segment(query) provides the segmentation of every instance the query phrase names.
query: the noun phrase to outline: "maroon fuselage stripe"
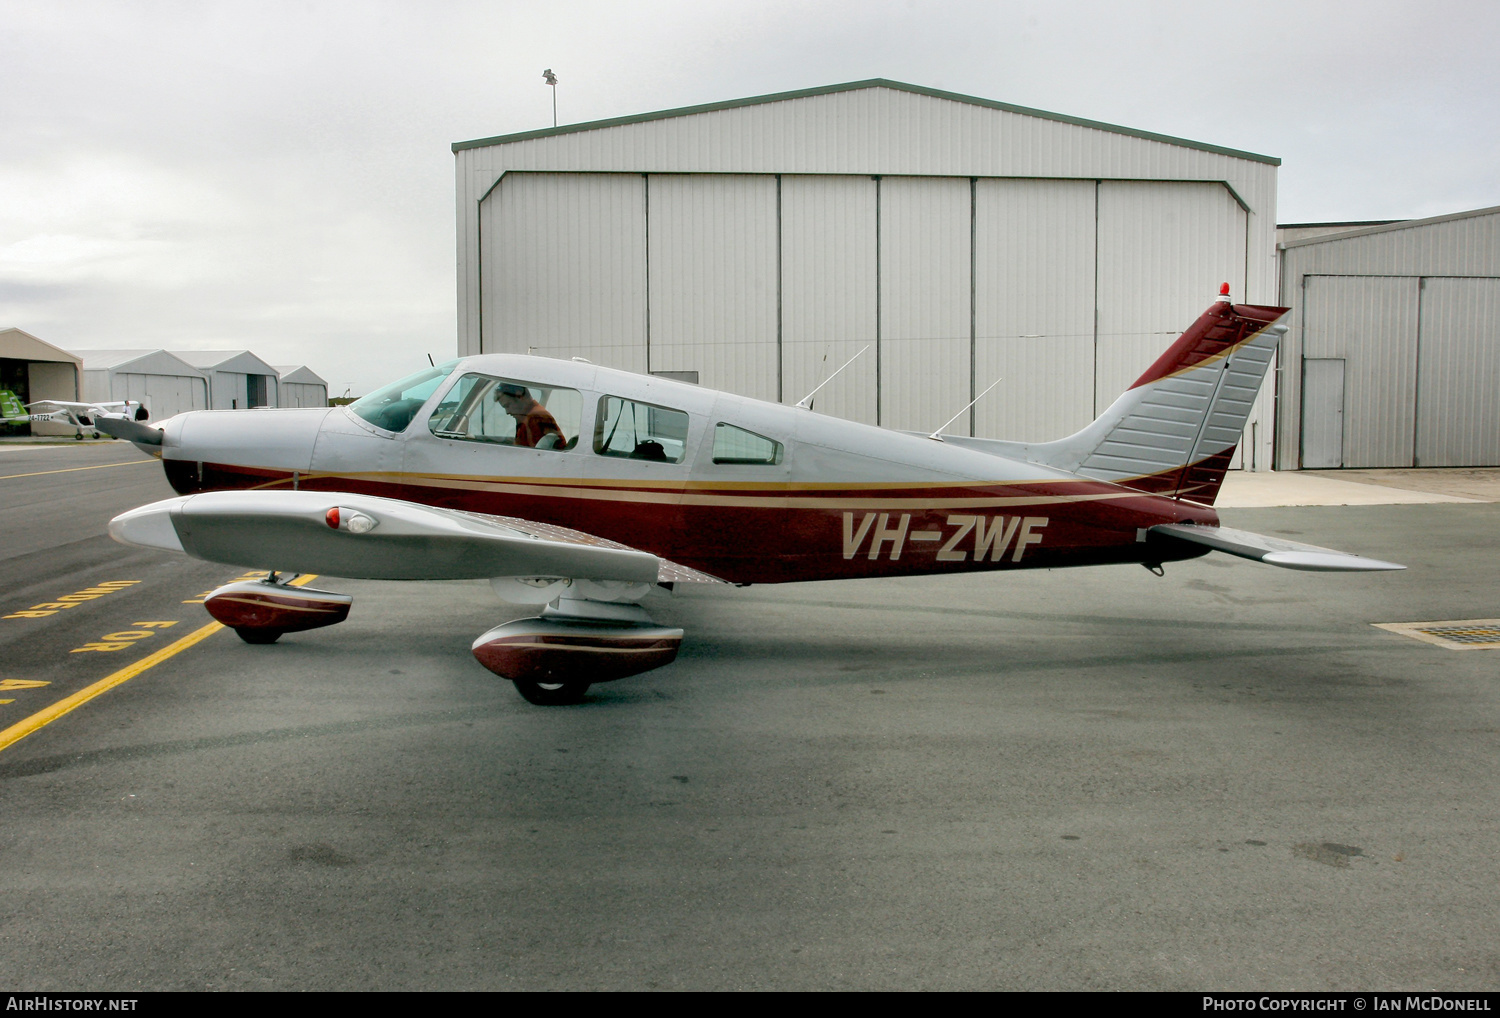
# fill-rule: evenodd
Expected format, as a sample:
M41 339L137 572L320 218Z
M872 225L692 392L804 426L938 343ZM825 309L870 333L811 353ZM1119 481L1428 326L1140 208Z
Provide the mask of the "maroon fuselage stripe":
M300 489L359 493L478 513L507 516L571 528L626 544L734 583L763 583L1024 568L1052 568L1127 562L1155 563L1195 557L1207 549L1179 542L1137 540L1140 531L1162 523L1218 524L1214 509L1090 479L1010 484L981 483L926 487L758 489L694 487L672 489L627 483L587 488L538 479L536 483L506 481L507 491L485 490L486 478L375 479L361 476L302 476ZM291 486L290 472L204 463L200 482L197 462L166 460L167 475L178 492Z

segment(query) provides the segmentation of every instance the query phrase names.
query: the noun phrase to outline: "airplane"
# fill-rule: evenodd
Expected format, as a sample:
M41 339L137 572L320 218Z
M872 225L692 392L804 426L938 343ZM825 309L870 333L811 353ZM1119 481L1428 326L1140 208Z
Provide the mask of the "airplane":
M95 439L101 435L93 423L98 416L109 414L139 422L149 420L149 411L137 400L93 402L81 402L44 399L21 405L19 399L10 390L0 390L0 422L11 424L34 423L60 423L76 428L75 439L80 440L90 431ZM32 412L37 407L52 408Z
M1284 329L1285 308L1231 303L1226 283L1218 299L1097 419L1073 436L1037 443L894 431L681 382L572 360L509 354L473 355L428 368L341 408L187 412L154 426L106 413L97 426L160 458L178 496L126 512L110 522L110 535L125 544L181 552L210 562L268 570L268 578L226 584L205 599L208 612L253 644L347 619L352 596L291 585L298 573L390 580L487 579L502 601L540 608L535 616L498 625L473 641L472 654L535 705L578 704L591 685L647 672L675 659L684 631L655 624L639 602L652 590L690 583L759 583L1136 563L1153 570L1215 550L1295 570L1362 571L1402 569L1396 564L1222 527L1213 505L1262 379Z

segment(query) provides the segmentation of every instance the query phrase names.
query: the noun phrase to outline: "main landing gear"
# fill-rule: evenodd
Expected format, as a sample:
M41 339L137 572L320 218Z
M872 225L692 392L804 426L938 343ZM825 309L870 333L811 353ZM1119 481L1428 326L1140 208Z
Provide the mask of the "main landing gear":
M562 706L580 704L592 683L586 682L560 682L552 683L527 680L513 680L515 687L522 697L531 703L540 706Z
M557 608L547 607L541 616L517 620L495 627L477 639L472 648L475 658L489 670L512 681L523 698L542 707L578 704L592 684L620 679L669 664L675 659L683 634L682 629L657 626L638 605L563 598Z

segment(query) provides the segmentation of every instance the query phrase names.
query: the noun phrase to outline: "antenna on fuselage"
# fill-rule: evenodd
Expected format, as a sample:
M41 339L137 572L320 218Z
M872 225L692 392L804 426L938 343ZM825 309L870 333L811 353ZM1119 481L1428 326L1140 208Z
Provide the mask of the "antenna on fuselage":
M985 395L999 384L1003 379L1003 375L967 404L957 413L927 437L932 440L943 441L941 435L942 431L960 416L971 408Z
M870 348L868 344L858 352L804 397L797 402L796 406L805 409L809 409L813 397L839 374L855 361L860 356Z

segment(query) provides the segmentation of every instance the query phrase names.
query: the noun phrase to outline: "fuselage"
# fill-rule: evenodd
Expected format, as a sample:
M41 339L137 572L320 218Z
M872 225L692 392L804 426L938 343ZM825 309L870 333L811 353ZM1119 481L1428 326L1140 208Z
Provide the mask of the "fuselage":
M451 362L404 390L399 383L349 408L191 412L165 422L161 451L168 478L180 493L239 488L347 491L567 527L630 545L737 584L1134 562L1154 563L1203 553L1149 541L1145 530L1160 523L1218 523L1214 509L987 451L832 418L812 411L579 362L515 355L484 355ZM501 411L500 389L518 385L545 404L562 432L544 448L514 444L522 431Z

